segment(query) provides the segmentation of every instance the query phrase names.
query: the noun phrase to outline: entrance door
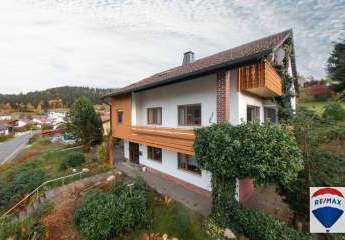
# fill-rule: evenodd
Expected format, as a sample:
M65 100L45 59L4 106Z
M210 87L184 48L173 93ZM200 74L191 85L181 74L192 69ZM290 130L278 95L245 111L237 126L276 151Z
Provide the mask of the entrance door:
M131 163L139 164L139 144L130 142L129 145L129 159Z

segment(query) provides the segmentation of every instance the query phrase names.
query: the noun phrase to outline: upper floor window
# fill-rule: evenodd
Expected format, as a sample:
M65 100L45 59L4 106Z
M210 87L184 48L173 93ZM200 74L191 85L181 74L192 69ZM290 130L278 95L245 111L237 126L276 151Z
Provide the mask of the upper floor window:
M264 107L264 119L265 121L269 121L273 123L277 123L278 122L277 117L277 112L276 108L270 107Z
M178 168L181 169L189 171L200 175L201 174L201 170L199 167L199 165L194 156L180 153L178 153Z
M157 148L149 146L147 147L148 155L148 159L153 160L160 162L162 162L162 150L161 148Z
M152 124L161 125L162 123L162 109L161 107L158 107L154 108L148 108L147 111L147 122L148 124Z
M193 104L191 105L184 105L178 106L178 124L181 125L201 125L201 104Z
M247 122L253 121L260 120L260 107L257 106L247 105Z
M121 110L117 110L117 120L118 124L122 124L123 122L123 113L124 115L122 108Z

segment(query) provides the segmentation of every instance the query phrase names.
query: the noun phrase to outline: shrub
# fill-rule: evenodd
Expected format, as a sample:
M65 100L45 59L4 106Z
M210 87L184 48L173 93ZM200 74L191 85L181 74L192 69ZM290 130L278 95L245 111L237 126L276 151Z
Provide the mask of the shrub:
M297 231L290 227L285 223L275 219L272 217L250 209L245 209L241 207L237 206L232 208L230 221L233 228L237 231L245 234L248 238L252 239L263 240L274 240L278 239L283 240L304 240L311 239L311 237L301 232Z
M331 102L326 105L322 114L323 118L331 120L340 121L345 120L345 109L340 102Z
M109 239L125 231L128 231L147 222L148 208L148 200L144 186L135 181L131 192L126 182L123 183L118 183L113 186L110 192L104 193L98 191L88 194L76 211L74 217L74 221L77 227L85 237L86 235L89 240Z
M0 209L4 209L4 208L8 207L9 203L20 200L20 199L25 193L29 193L37 187L43 182L48 179L48 175L42 170L33 164L26 164L12 169L0 178Z
M40 205L32 214L20 220L11 216L8 216L0 220L0 239L32 239L35 233L36 235L36 239L43 239L44 237L45 229L44 225L40 222L41 218L46 215L50 212L53 206L51 202L45 202Z
M107 152L106 145L107 144L103 143L98 147L97 152L97 158L99 162L105 162L107 157Z
M0 135L0 143L5 141L11 138L11 136L5 135Z
M81 166L84 162L85 164L85 155L83 153L79 152L70 152L63 161L60 166L61 169L66 169L70 167L76 167Z

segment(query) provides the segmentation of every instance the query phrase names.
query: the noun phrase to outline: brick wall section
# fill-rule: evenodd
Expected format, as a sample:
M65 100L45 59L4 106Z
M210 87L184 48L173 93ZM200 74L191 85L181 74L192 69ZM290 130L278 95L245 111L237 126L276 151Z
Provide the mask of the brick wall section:
M230 87L230 71L221 71L217 73L216 88L216 93L217 99L216 97L217 105L217 123L228 121L229 115L229 111Z

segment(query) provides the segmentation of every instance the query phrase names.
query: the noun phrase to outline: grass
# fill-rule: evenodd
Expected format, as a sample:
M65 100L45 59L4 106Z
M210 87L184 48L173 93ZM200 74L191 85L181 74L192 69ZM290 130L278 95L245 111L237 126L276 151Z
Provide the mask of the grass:
M70 150L60 151L63 145L55 143L51 143L45 138L39 138L16 159L0 166L0 181L2 185L0 187L0 192L3 191L10 194L7 197L0 194L0 209L5 209L15 202L17 202L24 194L29 192L36 188L40 184L49 179L52 179L71 174L73 173L72 169L61 169L61 163L71 151L79 151L77 150ZM89 153L85 155L86 161L82 166L75 168L80 171L83 168L87 168L91 171L82 175L82 177L86 177L110 170L110 167L97 161L94 154ZM14 180L18 177L28 173L41 169L45 174L45 176L29 178L18 180ZM18 188L12 185L17 181L22 181L20 187L22 187L20 191L16 190ZM64 182L67 183L73 181L78 180L79 176L74 177ZM47 187L60 186L63 183L59 182L60 183L53 184Z
M152 221L149 227L142 229L138 229L133 232L120 237L115 239L124 240L135 240L139 239L143 234L158 233L162 235L166 234L170 237L174 237L180 240L205 240L209 239L205 231L205 219L203 216L179 203L174 201L168 204L168 205L159 201L155 200L154 206L152 210ZM156 197L152 199L158 199Z
M314 111L320 115L321 115L324 110L324 107L330 102L326 101L311 101L309 102L299 102L299 105L307 108ZM345 109L345 103L342 103L342 104Z

